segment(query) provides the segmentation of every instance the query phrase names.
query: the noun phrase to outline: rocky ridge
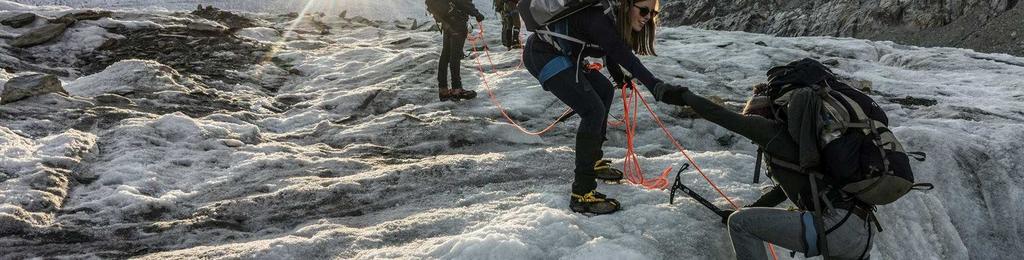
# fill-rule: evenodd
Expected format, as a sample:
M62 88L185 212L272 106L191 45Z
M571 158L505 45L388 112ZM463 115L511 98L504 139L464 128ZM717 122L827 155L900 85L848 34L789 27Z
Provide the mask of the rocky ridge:
M772 34L780 36L826 36L849 37L876 40L889 40L904 44L928 47L944 46L973 49L981 52L1004 53L1024 57L1024 9L1018 0L949 0L927 1L885 0L833 0L817 1L803 0L791 1L769 0L680 0L663 2L663 23L670 26L687 25L714 30L730 30Z

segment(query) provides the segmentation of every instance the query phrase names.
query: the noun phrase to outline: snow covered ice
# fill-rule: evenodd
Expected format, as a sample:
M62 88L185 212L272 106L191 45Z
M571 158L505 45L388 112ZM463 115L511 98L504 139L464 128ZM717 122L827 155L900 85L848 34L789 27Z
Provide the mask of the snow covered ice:
M265 62L224 73L227 80L210 80L143 57L118 62L89 75L73 60L119 34L103 29L119 25L136 28L174 27L186 20L169 11L144 13L127 4L110 18L74 24L62 38L27 50L40 53L58 52L39 66L69 73L61 78L69 95L46 94L0 106L0 258L58 257L90 258L427 259L732 259L731 246L719 218L688 197L669 205L667 190L647 190L635 185L600 185L599 189L623 202L622 212L590 218L567 210L576 117L540 137L523 134L506 121L485 93L484 79L510 115L531 130L540 130L566 109L519 65L520 52L500 48L499 21L485 20L491 61L479 51L462 62L465 87L482 92L480 98L461 102L437 102L435 75L441 35L425 27L409 29L412 20L396 19L366 23L330 14L321 19L333 29L323 36L308 22L288 31L291 21L274 14L244 13L269 23L233 32L238 37L274 46ZM1024 58L949 48L924 48L846 38L816 37L785 38L738 32L710 31L681 27L660 29L656 57L641 58L660 78L737 106L746 99L753 84L763 81L768 68L807 56L829 62L837 74L856 87L870 87L872 96L888 112L894 131L909 151L926 151L929 161L913 164L918 181L935 183L935 191L913 193L879 210L883 232L877 234L871 256L880 259L1012 259L1024 250L1024 84ZM751 203L769 183L751 184L756 147L745 139L669 105L653 104L656 111L707 174L739 204ZM684 160L649 117L641 114L636 151L649 177L669 166L678 168ZM77 9L52 6L38 7L0 0L0 18L25 10L54 18ZM682 181L723 208L728 206L694 170L683 172ZM611 128L605 150L619 168L626 150L623 128ZM28 63L19 59L0 41L0 65ZM420 16L422 1L415 0L395 9ZM23 72L0 71L0 85ZM0 35L20 35L24 30L0 26ZM360 15L373 21L386 16L369 9ZM611 113L621 119L622 103L617 100ZM478 1L480 10L491 10L489 1ZM476 71L478 58L487 73ZM789 258L788 251L779 250L779 258Z

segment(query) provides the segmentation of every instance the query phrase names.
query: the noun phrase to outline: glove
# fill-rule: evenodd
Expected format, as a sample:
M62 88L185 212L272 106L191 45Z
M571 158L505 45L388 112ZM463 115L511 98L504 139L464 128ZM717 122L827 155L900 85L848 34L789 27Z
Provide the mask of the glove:
M480 14L478 14L474 17L476 18L477 22L481 22L485 19L484 15Z
M621 80L615 80L615 88L620 88L624 86L626 86L630 88L630 89L634 88L632 84L629 84L633 82L633 79L628 77L625 78Z
M725 225L729 224L728 223L728 220L731 215L732 214L736 212L735 210L723 210L716 212L716 213L721 216L721 223Z
M654 95L656 100L669 104L677 105L681 106L685 106L686 104L682 97L685 92L689 91L687 87L678 86L661 82L656 84L654 88Z

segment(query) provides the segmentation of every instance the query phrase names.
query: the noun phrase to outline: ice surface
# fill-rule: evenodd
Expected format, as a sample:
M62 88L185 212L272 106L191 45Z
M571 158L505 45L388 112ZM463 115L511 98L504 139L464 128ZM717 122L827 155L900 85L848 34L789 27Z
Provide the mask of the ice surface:
M122 60L111 65L101 72L76 79L64 87L72 95L88 97L93 97L104 94L118 94L123 95L133 93L150 93L168 90L187 91L188 87L177 82L184 79L177 71L167 66L153 61L143 60Z
M567 211L574 131L579 121L574 117L541 137L523 134L508 124L488 98L475 58L482 60L488 85L511 116L533 131L545 127L566 108L519 66L520 51L500 47L496 20L484 22L495 71L480 51L463 61L464 86L482 92L479 99L461 102L437 102L435 77L440 38L439 32L400 29L389 22L373 28L328 17L326 23L346 27L325 35L301 34L283 39L270 61L235 74L275 88L264 89L247 84L229 85L208 102L238 104L240 108L180 111L147 108L145 104L187 108L196 106L173 97L203 88L185 75L149 60L121 61L96 74L65 79L71 97L46 96L0 108L0 172L8 176L0 185L0 233L0 254L14 258L40 256L178 258L355 259L731 259L733 253L718 217L688 198L669 206L666 191L643 189L634 185L600 185L600 190L622 201L625 209L613 215L589 217ZM872 97L888 112L895 132L908 150L927 152L929 161L913 164L918 181L935 183L935 191L914 193L878 211L885 232L877 234L872 257L883 259L1002 259L1024 252L1024 165L1024 131L1024 58L947 48L925 48L845 38L815 37L782 38L749 33L708 31L682 27L662 29L656 46L659 56L641 58L660 78L733 103L742 102L769 67L805 57L830 60L836 73L858 87L870 87ZM706 120L683 118L679 107L655 103L654 108L709 176L739 204L750 203L768 183L750 184L755 146ZM639 160L649 175L684 162L653 121L641 114L637 136ZM109 110L119 118L84 127L55 115ZM684 172L681 180L720 206L728 207L693 170ZM623 158L625 137L622 128L611 128L605 157ZM273 27L241 30L238 35L268 42L278 42L279 23ZM115 95L129 99L136 105L110 105L99 100ZM40 190L27 178L57 176ZM621 119L621 101L616 101L611 113ZM39 238L57 234L60 240Z

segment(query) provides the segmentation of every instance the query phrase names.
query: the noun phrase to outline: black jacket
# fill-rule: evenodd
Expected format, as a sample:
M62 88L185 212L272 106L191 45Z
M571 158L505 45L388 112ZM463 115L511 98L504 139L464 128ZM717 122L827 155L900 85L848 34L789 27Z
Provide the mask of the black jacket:
M552 27L567 26L567 35L598 46L600 48L582 48L578 43L568 43L563 45L569 49L568 55L560 52L552 45L544 41L536 40L530 40L534 43L527 46L527 55L536 55L545 57L568 56L574 61L578 59L581 54L586 57L604 58L605 65L618 83L623 81L622 73L618 70L620 66L641 82L652 92L655 85L662 81L657 78L644 66L619 34L614 20L603 13L603 9L599 7L591 7L566 18L562 22L554 23ZM532 34L530 38L537 38L537 34ZM557 31L556 27L551 29Z
M453 8L449 15L450 17L461 20L467 20L471 16L475 17L479 16L483 16L480 12L473 4L472 0L448 0Z

